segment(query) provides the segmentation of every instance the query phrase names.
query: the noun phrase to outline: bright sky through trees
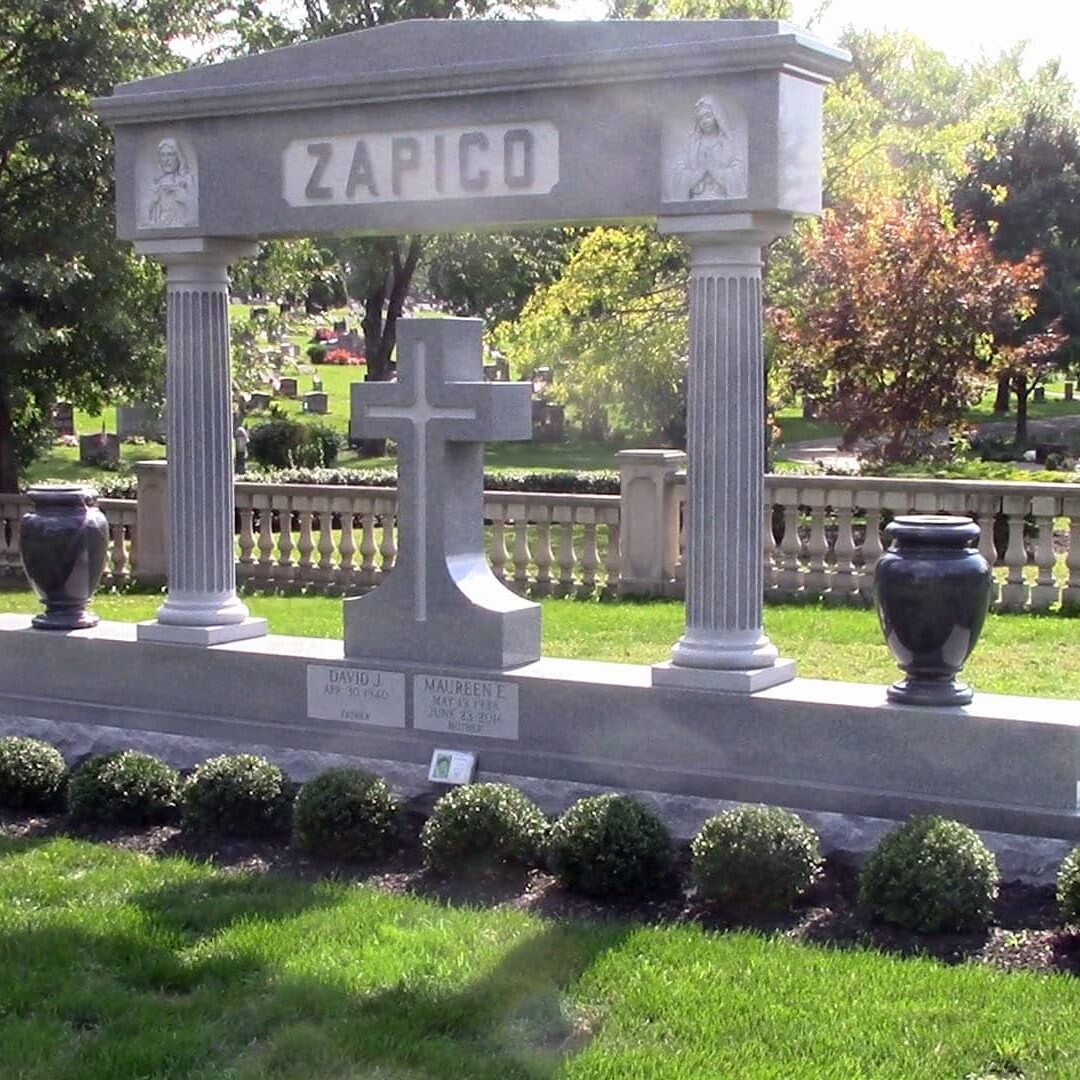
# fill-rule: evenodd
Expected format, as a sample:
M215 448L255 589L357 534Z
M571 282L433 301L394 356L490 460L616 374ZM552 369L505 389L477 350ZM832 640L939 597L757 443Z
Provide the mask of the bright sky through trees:
M814 28L814 35L827 42L835 42L842 28L851 25L861 29L910 31L957 61L976 61L983 55L994 57L1026 40L1029 66L1060 58L1063 69L1075 85L1080 88L1080 5L1073 0L1027 0L1022 4L1000 0L832 0ZM605 0L565 0L551 17L587 19L601 18L606 8ZM806 25L823 5L822 0L794 0L795 24Z

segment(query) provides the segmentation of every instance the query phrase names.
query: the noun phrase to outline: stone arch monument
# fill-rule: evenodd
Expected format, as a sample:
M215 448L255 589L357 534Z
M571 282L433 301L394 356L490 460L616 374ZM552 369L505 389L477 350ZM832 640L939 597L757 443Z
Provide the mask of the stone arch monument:
M170 593L145 638L210 643L265 633L263 622L250 619L233 586L226 267L258 239L280 236L508 227L544 223L650 222L685 239L691 253L687 627L655 681L750 692L794 676L762 631L763 386L760 278L762 248L800 216L821 209L821 107L824 84L847 68L848 56L782 23L763 21L551 23L442 21L405 22L120 86L97 106L116 134L118 236L168 267L170 534ZM471 596L478 634L495 633L484 666L506 666L539 656L539 620L487 587ZM368 655L387 636L368 640L347 612L346 655ZM438 589L446 552L428 575L424 559L405 559L403 569ZM416 621L401 628L401 644L416 637Z

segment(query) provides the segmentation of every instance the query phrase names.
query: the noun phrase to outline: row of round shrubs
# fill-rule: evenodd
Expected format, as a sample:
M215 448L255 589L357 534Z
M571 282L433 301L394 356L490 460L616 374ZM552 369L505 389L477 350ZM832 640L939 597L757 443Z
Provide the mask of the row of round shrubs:
M330 769L294 790L279 767L252 754L225 755L203 762L186 780L159 759L131 750L91 757L70 775L58 750L32 738L0 738L0 805L21 809L57 807L65 796L71 818L82 822L145 824L179 818L185 830L243 835L279 832L287 828L291 812L293 840L298 848L321 857L362 860L376 858L392 850L400 835L403 807L383 779L357 768ZM631 796L608 794L581 799L552 824L525 794L506 784L478 783L455 788L438 800L420 832L425 865L446 874L480 863L510 863L528 867L544 865L569 889L598 898L644 895L672 883L675 860L674 840L658 816ZM930 816L914 818L885 837L866 861L860 880L859 900L868 913L890 924L925 932L973 930L985 925L991 916L999 879L995 859L975 831L957 822ZM691 844L691 871L701 898L781 911L806 893L820 876L823 862L818 835L794 813L776 807L740 806L708 819ZM1078 847L1064 861L1058 879L1058 901L1065 921L1080 921L1080 851Z

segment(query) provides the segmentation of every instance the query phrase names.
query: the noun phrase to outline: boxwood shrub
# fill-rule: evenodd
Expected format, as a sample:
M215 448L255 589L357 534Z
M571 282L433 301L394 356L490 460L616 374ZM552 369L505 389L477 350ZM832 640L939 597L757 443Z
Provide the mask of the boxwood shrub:
M401 819L401 806L383 779L360 768L342 767L325 771L303 785L300 789L293 807L293 839L296 846L313 854L326 857L361 860L375 858L385 853L394 842Z
M580 800L564 813L552 827L548 837L547 854L549 867L565 887L581 893L601 898L643 894L658 888L669 878L674 862L673 842L667 828L654 812L631 797L612 793Z
M184 829L199 833L217 832L228 835L257 835L279 831L287 827L291 802L289 786L281 769L263 758L249 753L213 757L199 765L189 779L183 793L182 822Z
M976 832L961 823L935 816L918 816L884 837L867 861L861 874L859 900L871 914L889 923L908 929L929 932L978 930L990 920L998 886L997 861Z
M74 820L88 823L147 824L165 821L175 815L180 801L181 783L179 774L164 762L150 755L127 749L88 758L72 773L68 787L68 810Z
M1058 872L1056 895L1059 911L1063 921L1069 923L1080 923L1080 846L1072 849L1063 862Z
M68 779L68 769L60 752L49 744L33 738L20 736L0 737L0 805L12 809L51 809L59 805Z
M753 903L775 911L787 907L811 887L821 873L822 860L818 835L794 813L777 807L742 805L707 820L691 845L692 873L702 897L737 903Z
M425 863L437 872L448 873L480 863L492 864L503 862L531 866L539 861L548 826L545 817L534 803L514 787L499 783L478 783L464 785L451 790L437 801L421 832L421 841Z

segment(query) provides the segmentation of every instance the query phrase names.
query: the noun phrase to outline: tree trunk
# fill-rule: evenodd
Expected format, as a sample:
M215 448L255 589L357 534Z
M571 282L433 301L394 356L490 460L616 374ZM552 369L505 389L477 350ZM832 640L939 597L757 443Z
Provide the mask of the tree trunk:
M383 284L369 292L364 299L364 315L362 320L368 381L385 381L393 375L391 361L396 343L396 322L401 315L422 250L422 237L410 237L405 258L401 258L399 244L394 244L392 268ZM364 439L358 444L357 451L361 457L378 457L386 454L386 439Z
M997 387L993 410L996 413L1008 413L1010 406L1010 375L1007 371L1006 373L999 374L997 381Z
M12 422L12 409L10 393L6 385L0 384L0 493L8 494L18 492L18 477L15 454L15 446Z
M1014 376L1013 383L1017 404L1014 441L1018 448L1026 447L1028 440L1028 400L1031 390L1026 375L1018 374Z

